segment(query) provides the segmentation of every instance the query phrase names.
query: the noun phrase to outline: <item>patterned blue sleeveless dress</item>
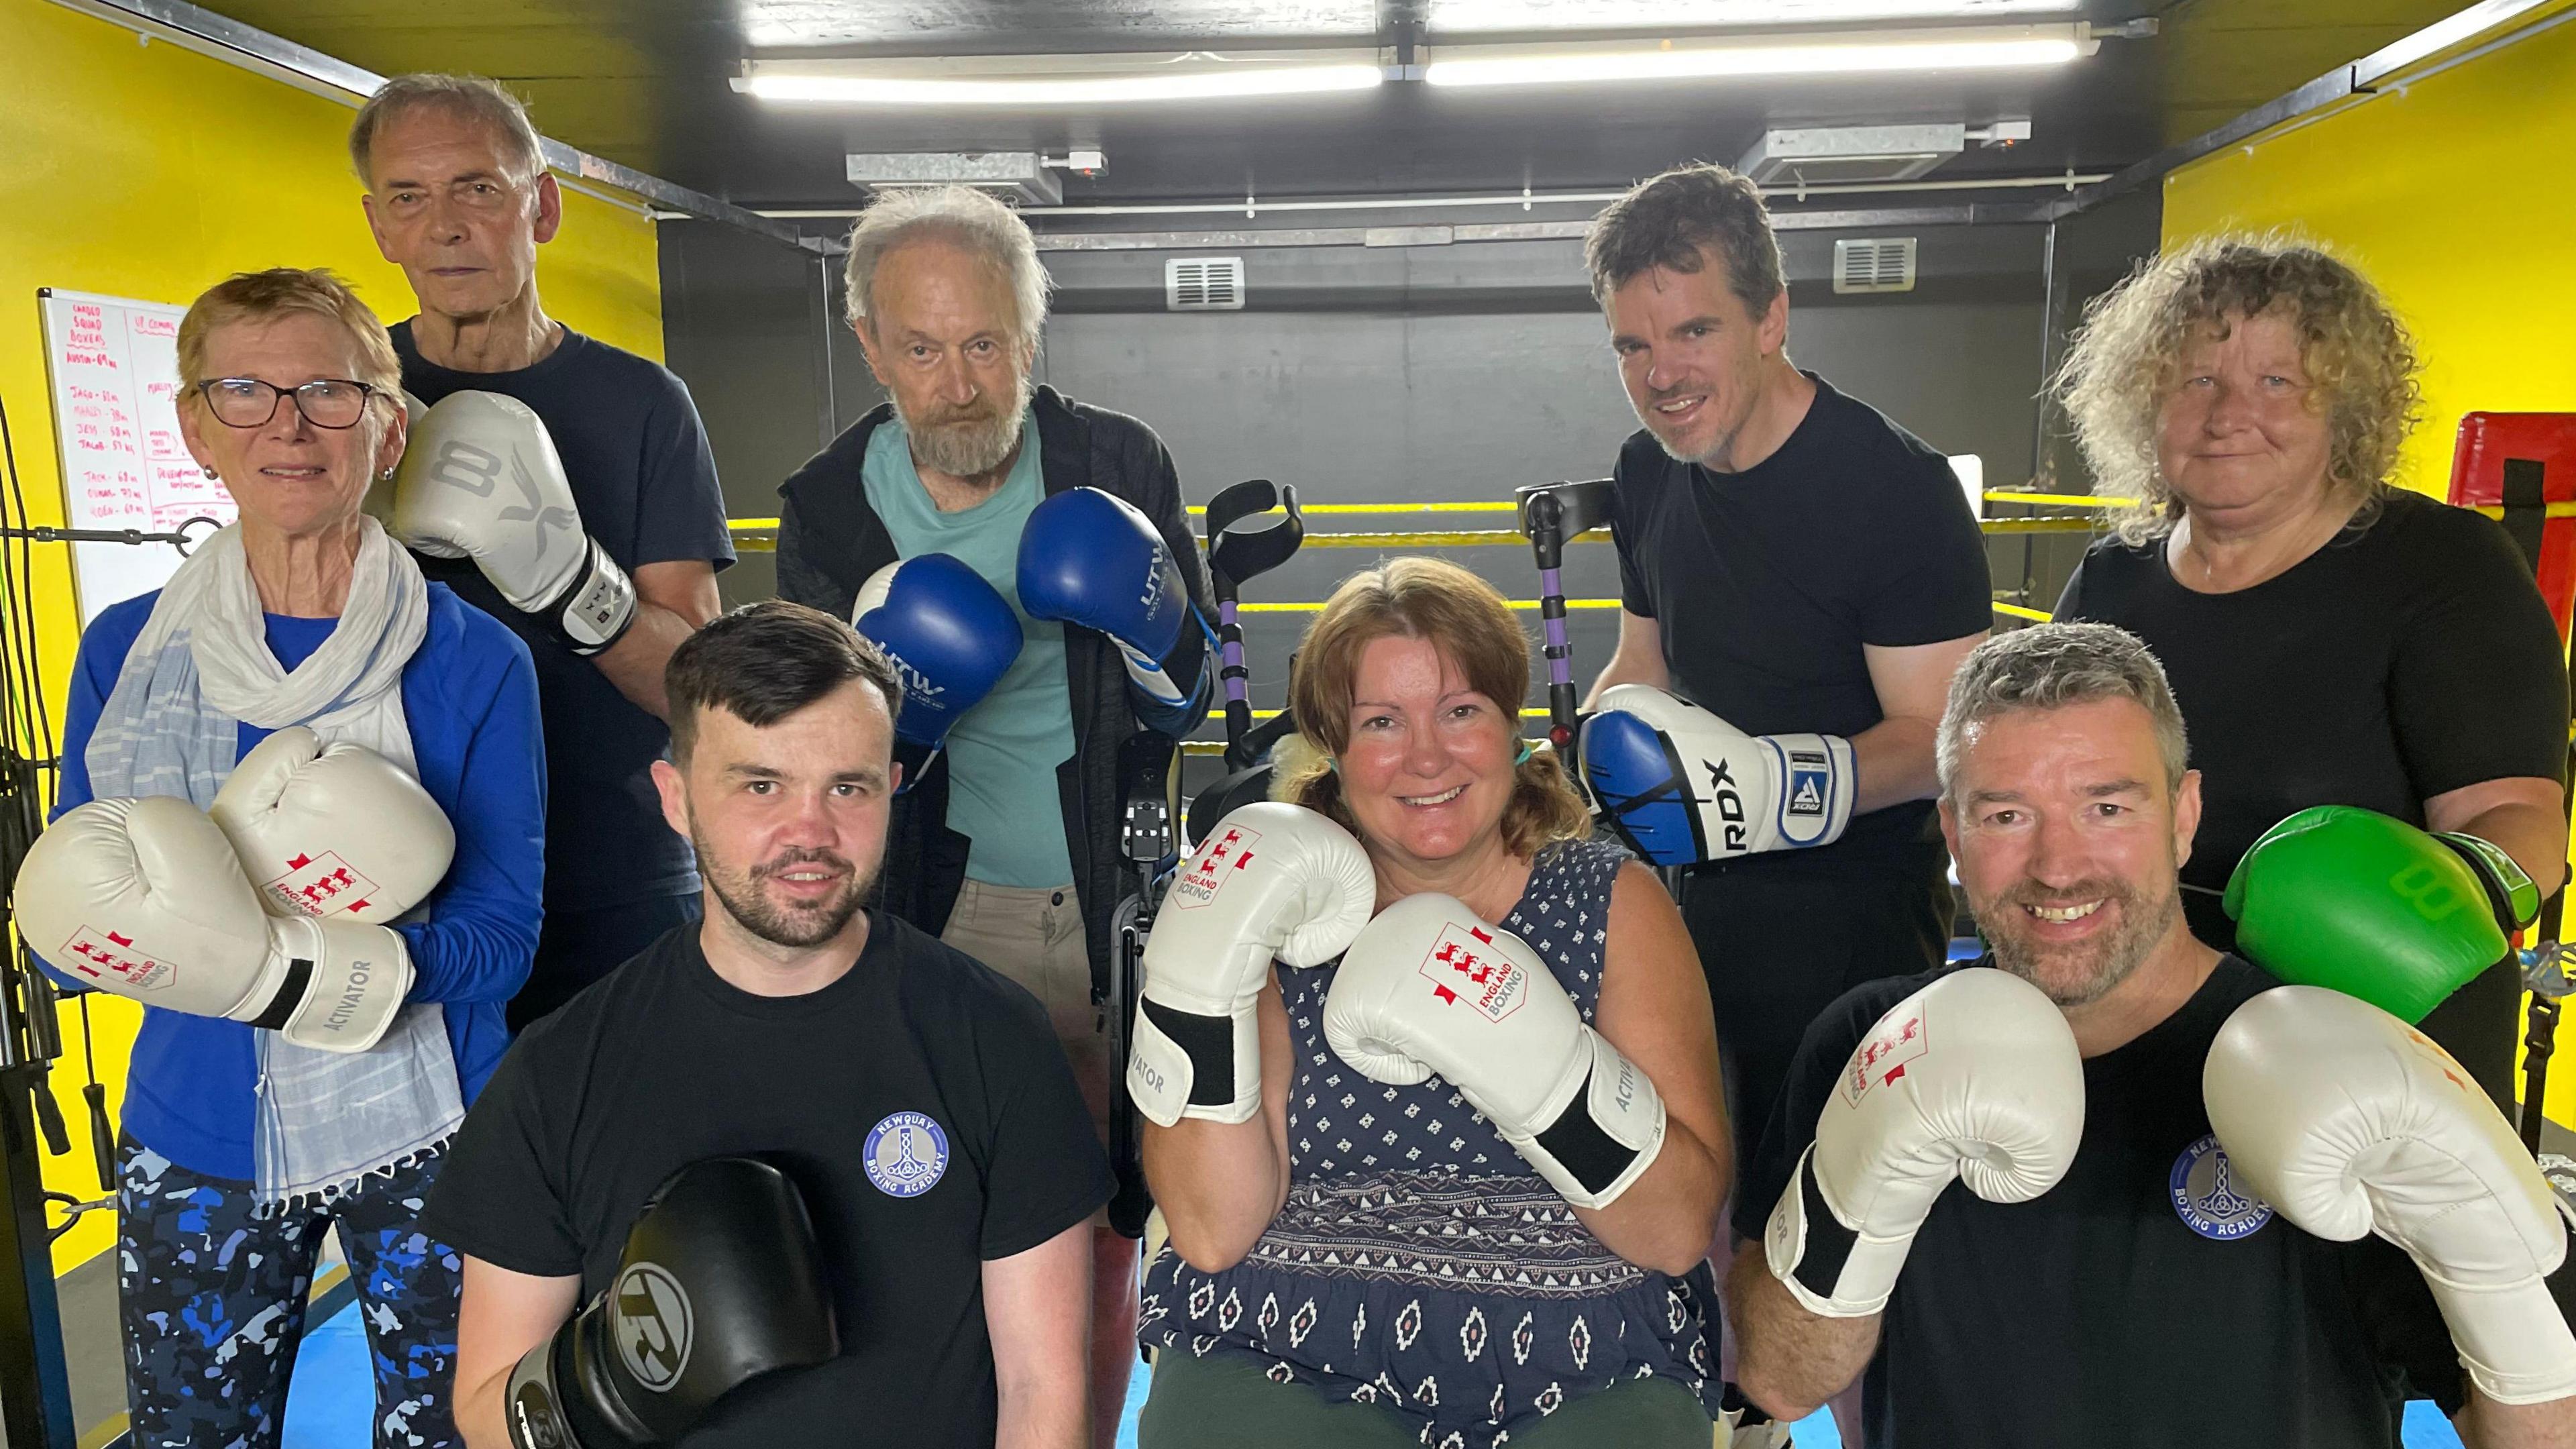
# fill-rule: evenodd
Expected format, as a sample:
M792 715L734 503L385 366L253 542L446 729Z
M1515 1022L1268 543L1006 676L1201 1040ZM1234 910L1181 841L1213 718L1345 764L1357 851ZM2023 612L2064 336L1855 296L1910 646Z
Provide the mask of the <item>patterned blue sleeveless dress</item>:
M1277 1383L1309 1383L1332 1399L1380 1404L1408 1416L1434 1449L1492 1449L1567 1402L1625 1379L1667 1375L1718 1409L1713 1313L1705 1281L1676 1280L1618 1258L1584 1227L1571 1208L1441 1076L1407 1088L1374 1083L1335 1055L1323 1035L1323 1007L1339 965L1278 972L1297 1060L1286 1109L1291 1182L1282 1209L1242 1263L1213 1276L1193 1269L1166 1245L1146 1270L1138 1332L1148 1348L1254 1361ZM1610 841L1573 840L1546 847L1534 862L1526 893L1501 924L1535 948L1590 1022L1598 1004L1613 878L1628 852Z

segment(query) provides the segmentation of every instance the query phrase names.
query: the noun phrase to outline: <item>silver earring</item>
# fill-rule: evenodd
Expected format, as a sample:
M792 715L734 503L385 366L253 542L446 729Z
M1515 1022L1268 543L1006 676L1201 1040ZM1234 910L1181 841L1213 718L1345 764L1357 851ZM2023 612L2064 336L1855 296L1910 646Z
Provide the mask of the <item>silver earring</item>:
M205 477L209 480L215 480L219 479L219 475L216 469L211 467L207 467L202 470Z

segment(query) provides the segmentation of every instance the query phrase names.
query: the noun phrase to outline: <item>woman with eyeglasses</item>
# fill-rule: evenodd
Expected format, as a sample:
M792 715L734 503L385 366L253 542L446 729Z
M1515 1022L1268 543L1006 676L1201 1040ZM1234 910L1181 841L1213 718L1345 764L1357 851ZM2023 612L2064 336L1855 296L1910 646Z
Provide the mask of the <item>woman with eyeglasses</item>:
M361 505L403 455L407 426L396 355L378 318L330 272L279 269L230 277L195 300L179 328L179 424L192 456L238 503L239 521L206 539L160 591L107 607L84 631L71 689L55 815L53 894L94 933L163 899L158 942L125 931L125 958L84 934L28 942L72 987L106 986L144 1001L117 1141L121 1317L136 1445L276 1444L320 1239L336 1224L363 1307L376 1378L376 1445L455 1445L450 1398L462 1266L455 1254L414 1227L450 1136L507 1045L502 1007L526 979L539 929L545 782L532 661L512 632L424 576ZM382 1008L382 1035L361 1052L315 1046L343 1001L407 970L409 988ZM205 1008L208 983L258 957L264 940L282 978L228 1014L191 1014L159 1000ZM328 978L326 958L346 940L375 942L372 972ZM453 833L453 856L440 874L432 802ZM20 877L20 926L46 914ZM335 849L332 860L292 845L298 830ZM152 796L179 796L194 810L175 813Z

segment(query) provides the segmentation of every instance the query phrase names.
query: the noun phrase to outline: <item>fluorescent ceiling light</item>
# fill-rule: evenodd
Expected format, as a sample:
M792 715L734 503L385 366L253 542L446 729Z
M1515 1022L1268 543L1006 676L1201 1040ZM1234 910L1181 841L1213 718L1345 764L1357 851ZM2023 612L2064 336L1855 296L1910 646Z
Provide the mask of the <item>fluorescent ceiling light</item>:
M1857 33L1847 36L1768 36L1729 40L1673 40L1650 49L1633 43L1554 46L1435 46L1424 80L1434 86L1486 86L1760 76L1903 72L2038 66L2066 63L2098 48L2082 24L1969 30Z
M1435 37L1446 33L1655 28L1702 30L1741 25L1812 24L1861 20L1922 19L1979 19L2067 13L2080 9L2080 0L1716 0L1493 0L1431 0L1425 20Z
M1253 52L1227 56L1205 53L963 57L934 59L752 60L732 83L735 89L766 100L897 106L983 106L1108 104L1310 94L1368 89L1383 84L1384 71L1372 49L1331 52Z

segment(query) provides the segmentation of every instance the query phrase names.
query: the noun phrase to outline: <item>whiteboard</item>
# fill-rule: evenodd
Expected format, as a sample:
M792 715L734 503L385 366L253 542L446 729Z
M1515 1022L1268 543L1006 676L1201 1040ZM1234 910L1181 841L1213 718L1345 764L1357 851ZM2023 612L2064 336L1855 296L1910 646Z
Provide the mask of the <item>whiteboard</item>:
M186 451L175 413L180 381L175 342L185 307L41 287L38 291L68 527L172 532L192 517L205 516L227 525L235 520L236 506L222 484L207 477ZM170 544L72 543L75 586L84 626L107 606L162 587L183 559Z

